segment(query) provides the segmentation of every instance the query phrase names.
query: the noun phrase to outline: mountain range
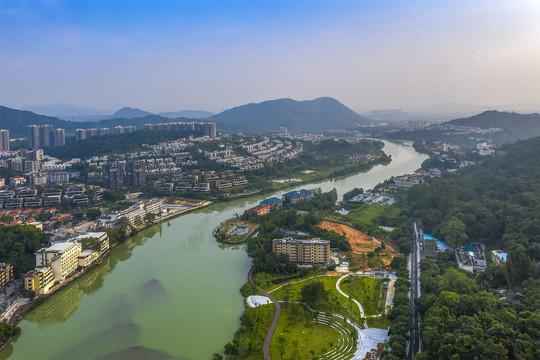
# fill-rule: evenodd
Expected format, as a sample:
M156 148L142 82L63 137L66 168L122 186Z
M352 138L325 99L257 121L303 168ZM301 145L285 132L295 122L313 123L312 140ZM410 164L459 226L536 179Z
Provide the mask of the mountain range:
M124 118L130 119L142 117L150 115L158 115L163 117L176 119L181 117L197 119L202 119L210 117L216 114L210 112L199 110L184 110L173 112L163 112L156 114L136 108L126 107L120 109L112 114L106 110L84 107L68 104L48 104L46 105L25 106L21 110L30 111L40 115L55 117L63 120L79 122L93 122L107 119Z
M513 141L521 139L525 139L537 136L540 136L540 116L538 113L528 114L521 114L512 112L486 111L470 117L451 120L447 124L459 126L467 126L483 128L499 128L503 129L509 141Z
M216 121L219 131L228 132L244 132L248 133L272 131L278 131L282 125L292 131L314 131L330 129L356 128L360 125L367 125L374 122L359 115L333 98L324 97L312 100L300 101L289 99L271 100L256 104L249 104L233 108L216 115L205 118L204 121ZM73 132L78 128L108 127L113 128L118 125L133 125L140 129L147 123L155 123L177 121L201 121L193 116L210 114L197 111L187 111L175 113L162 113L157 115L135 108L123 108L105 119L97 121L89 121L81 122L69 121L51 116L39 115L29 111L22 111L0 106L0 128L9 129L13 137L25 137L27 133L27 126L33 124L50 124L57 128L64 128L68 134ZM191 115L191 117L174 117L181 114Z

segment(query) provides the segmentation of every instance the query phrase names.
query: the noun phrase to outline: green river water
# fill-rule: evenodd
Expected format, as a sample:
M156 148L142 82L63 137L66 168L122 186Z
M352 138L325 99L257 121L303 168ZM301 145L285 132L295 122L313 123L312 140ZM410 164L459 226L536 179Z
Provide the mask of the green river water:
M155 359L210 359L213 352L221 352L225 343L231 340L238 327L244 304L239 289L246 280L250 262L242 245L237 246L220 244L212 236L213 229L222 221L273 194L214 205L151 227L116 247L102 265L92 270L60 291L24 317L20 324L23 333L0 353L0 359L129 359L144 357ZM392 176L415 171L428 156L414 151L412 147L387 142L383 150L394 159L389 165L379 165L366 172L334 180L302 186L309 189L319 188L326 192L336 187L339 197L354 187L370 188Z

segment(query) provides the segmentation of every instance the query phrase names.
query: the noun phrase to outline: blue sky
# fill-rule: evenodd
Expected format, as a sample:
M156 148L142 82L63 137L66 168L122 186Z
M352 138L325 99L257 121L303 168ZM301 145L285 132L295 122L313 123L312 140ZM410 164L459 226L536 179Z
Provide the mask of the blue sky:
M307 99L331 95L356 110L397 107L415 109L439 103L453 102L489 105L536 102L540 89L540 2L533 0L509 1L504 0L452 1L319 0L143 1L132 0L70 1L45 0L41 1L0 0L0 104L13 107L53 103L67 103L113 110L125 106L139 107L151 111L171 111L183 109L201 109L215 111L246 103L284 97Z

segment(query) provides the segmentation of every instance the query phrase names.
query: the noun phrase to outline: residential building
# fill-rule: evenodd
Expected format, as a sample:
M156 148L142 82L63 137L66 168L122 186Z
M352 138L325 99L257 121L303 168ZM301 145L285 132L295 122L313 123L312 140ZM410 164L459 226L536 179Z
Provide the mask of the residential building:
M40 147L40 133L39 126L35 125L31 125L29 126L28 127L28 146L31 148L36 148Z
M89 232L82 235L76 237L76 240L80 242L84 239L89 238L91 237L96 239L99 240L101 246L98 255L102 255L109 250L109 240L108 236L106 232Z
M422 256L424 259L428 259L432 261L437 261L437 253L438 249L437 245L437 241L433 239L428 239L424 238L422 241Z
M195 192L209 192L210 190L210 184L208 183L196 183L195 185L194 183L192 190Z
M0 131L0 151L9 151L10 149L10 141L9 130L3 129L1 130Z
M31 150L26 152L26 160L29 161L43 161L44 159L44 153L42 149L39 149L35 148Z
M502 251L503 250L493 250L492 253L492 261L497 264L502 264L506 262L507 258L507 253Z
M85 268L93 264L99 257L99 253L89 249L87 249L82 251L80 255L78 256L78 260L79 266Z
M269 205L263 205L261 204L246 210L246 212L251 212L256 214L260 216L263 216L269 214L272 210L273 208Z
M69 172L49 172L47 173L46 174L48 183L64 183L69 182L70 178Z
M2 289L7 285L14 279L13 272L13 267L11 264L7 263L0 263L0 289Z
M282 239L273 239L273 249L274 253L279 254L283 253L288 255L290 261L301 265L327 265L330 260L330 241L325 240L321 240L317 238L306 240L298 240L291 238L286 238Z
M477 243L473 243L473 244L458 248L456 248L455 252L458 263L459 268L475 273L479 272L484 271L486 267L485 246L484 244Z
M145 185L146 165L144 160L130 160L126 165L126 185L134 187L141 187Z
M45 267L39 267L26 273L23 278L24 289L27 291L33 291L37 294L47 294L54 283L54 278L51 266L47 266Z
M59 129L55 129L53 130L51 136L52 134L51 140L52 138L51 145L54 146L61 146L65 145L65 130L60 128Z
M124 187L125 177L125 163L114 161L116 162L109 162L103 166L103 186L108 189L115 189Z
M44 125L39 126L39 146L35 146L38 147L44 147L51 146L51 141L53 129L53 125L46 124Z
M18 177L10 177L10 185L14 187L16 187L26 183L26 181L25 177L20 177L20 176Z
M76 129L76 141L78 141L85 140L87 137L87 133L86 129Z
M48 248L43 248L35 252L36 260L36 267L44 267L49 266L52 268L54 279L60 281L75 271L78 266L78 257L82 251L81 244L77 242L59 242Z
M294 204L301 201L308 200L312 199L314 196L313 192L305 189L300 189L302 190L297 190L288 192L283 195L283 200L291 203Z
M283 200L279 198L275 197L273 197L264 200L260 202L260 205L269 206L271 206L273 209L281 207L283 203Z

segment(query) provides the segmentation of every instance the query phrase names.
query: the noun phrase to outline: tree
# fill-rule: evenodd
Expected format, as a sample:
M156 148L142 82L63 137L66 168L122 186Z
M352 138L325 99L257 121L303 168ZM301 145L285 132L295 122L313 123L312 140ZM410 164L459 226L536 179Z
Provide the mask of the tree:
M31 300L29 301L33 301L36 295L35 291L31 290L30 289L27 293L27 297Z
M282 360L285 352L285 345L287 341L286 340L283 336L280 336L278 339L279 344L280 356Z
M329 297L329 291L325 290L324 285L320 282L313 282L315 283L308 284L304 286L301 291L302 301L312 308L317 308L318 309L327 305Z
M127 217L120 217L117 224L121 232L125 233L128 229L130 225L130 223Z
M151 223L156 218L156 214L148 212L148 213L145 214L144 219L146 223Z
M444 219L441 223L438 228L438 232L443 239L443 240L447 242L450 246L455 247L459 246L465 243L468 239L466 232L466 226L462 221L455 217L450 217Z
M82 249L84 250L89 249L95 251L99 253L101 249L101 243L98 238L92 237L86 237L81 240Z
M101 210L97 208L91 208L86 211L86 215L89 220L95 220L101 216L102 214Z
M523 246L521 246L513 250L508 253L507 266L511 279L513 284L518 284L524 280L529 278L531 273L531 258L527 255L526 250Z
M214 353L212 357L212 360L223 360L223 356L217 353Z

